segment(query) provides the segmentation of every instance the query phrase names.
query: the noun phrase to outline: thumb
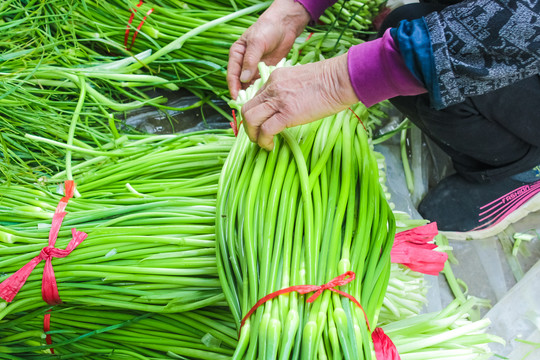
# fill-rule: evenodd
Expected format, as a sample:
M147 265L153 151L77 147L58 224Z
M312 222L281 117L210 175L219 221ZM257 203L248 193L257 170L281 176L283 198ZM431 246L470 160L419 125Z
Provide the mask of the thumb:
M253 78L257 71L257 65L261 60L265 50L265 45L261 40L255 39L251 41L246 49L244 56L241 74L240 75L240 81L244 83L250 82Z

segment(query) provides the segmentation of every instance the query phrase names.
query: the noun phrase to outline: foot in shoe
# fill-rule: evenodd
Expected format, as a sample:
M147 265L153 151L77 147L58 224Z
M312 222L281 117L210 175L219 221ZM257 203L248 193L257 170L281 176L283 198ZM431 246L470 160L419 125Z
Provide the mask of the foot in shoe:
M530 213L540 209L540 165L533 169L505 179L488 183L473 183L466 180L457 174L450 176L442 181L433 189L426 196L419 205L418 211L425 219L436 221L440 231L455 239L479 239L495 235L503 230L511 224L520 220Z

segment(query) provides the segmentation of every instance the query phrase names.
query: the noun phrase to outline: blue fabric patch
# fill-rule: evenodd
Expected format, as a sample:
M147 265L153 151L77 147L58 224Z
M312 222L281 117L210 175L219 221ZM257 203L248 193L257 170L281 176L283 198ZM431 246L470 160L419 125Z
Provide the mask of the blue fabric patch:
M433 107L439 109L443 107L440 89L435 69L435 63L428 30L427 25L423 17L422 18L409 21L403 19L397 28L391 28L391 35L397 44L404 62L413 75L425 86L428 91L430 98Z
M532 169L518 174L513 176L512 175L512 179L523 182L529 183L534 182L540 180L540 164Z

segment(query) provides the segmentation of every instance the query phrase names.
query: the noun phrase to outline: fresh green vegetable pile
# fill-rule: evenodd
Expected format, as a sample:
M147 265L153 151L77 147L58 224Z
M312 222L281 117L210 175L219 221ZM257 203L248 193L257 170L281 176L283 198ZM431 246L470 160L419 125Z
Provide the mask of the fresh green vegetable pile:
M39 299L40 272L39 267L12 304L3 303L0 318L1 357L12 359L47 357L49 347L66 358L96 359L115 358L191 358L196 359L229 358L246 346L246 338L241 338L240 347L236 347L237 320L224 305L219 287L208 286L208 281L216 281L214 227L206 219L215 217L215 202L221 166L235 140L221 131L196 134L156 136L125 136L122 148L105 152L71 168L82 195L69 201L65 223L91 234L69 257L53 260L61 297L66 304L52 308L50 334L53 345L45 345L43 317L48 307ZM420 276L394 263L390 269L388 290L377 320L395 342L403 359L457 358L474 360L479 355L489 354L486 344L497 339L485 334L486 321L472 323L466 319L474 302L458 307L459 301L441 313L416 316L425 302L423 283ZM40 185L35 188L27 186L4 187L2 202L5 207L0 248L3 269L17 269L44 245L51 216L59 197ZM328 305L336 317L325 320L334 327L325 330L334 335L329 347L342 341L338 332L340 316L359 311L344 298L332 296ZM272 312L268 319L268 335L275 329L278 306L287 306L294 315L294 305L305 311L310 305L304 304L305 295L290 293L272 301ZM400 230L420 225L425 221L409 219L406 215L397 213ZM170 234L169 229L204 229L205 233L183 236L177 232ZM356 314L354 330L366 331L363 315ZM285 226L303 231L303 218L296 218L296 224L283 220ZM111 156L122 151L128 153L135 147L139 152L123 158ZM83 267L86 275L74 279L65 275L74 275ZM185 270L198 272L185 277L177 274ZM297 279L305 273L305 265L300 264ZM108 278L96 267L107 266ZM65 245L65 239L57 241L59 249ZM298 171L291 175L299 185ZM191 310L208 304L215 304L200 310ZM354 293L353 281L346 291ZM12 231L23 227L28 233ZM381 156L375 156L381 169ZM282 198L292 197L288 191ZM376 179L383 172L374 172ZM63 229L61 239L68 234ZM185 279L191 285L180 284ZM255 313L249 322L256 321ZM328 173L329 166L321 171Z
M65 249L73 227L86 233L90 236L78 246L75 252L64 258L54 258L54 269L62 301L71 304L103 305L142 311L173 313L215 304L223 300L216 269L214 225L217 183L222 165L234 140L231 133L202 134L192 133L181 136L153 136L128 142L122 150L128 153L133 149L137 151L134 155L120 159L103 156L93 158L72 169L80 196L70 200L66 209L67 213L55 247ZM0 187L1 200L0 217L0 254L1 282L37 255L46 244L52 216L61 196L48 191L13 185ZM36 268L12 303L7 305L2 299L0 319L11 313L25 311L43 306L41 298L42 263ZM109 156L119 151L111 150Z
M207 2L182 6L176 2L166 1L159 3L145 2L139 7L133 2L116 0L105 3L97 1L85 1L84 6L74 6L70 19L64 26L65 31L73 32L82 43L86 43L101 53L110 54L135 54L151 49L154 54L146 61L132 66L138 68L145 64L150 72L165 77L173 84L196 91L213 91L218 96L229 97L225 77L229 48L247 28L256 21L258 13L267 8L271 2L257 2L234 9L229 4L215 4L213 10L209 10ZM131 27L130 33L126 35L126 27ZM136 28L139 24L143 24L139 32ZM134 16L130 24L129 21L131 12Z
M0 358L11 359L82 359L86 360L105 359L176 359L183 358L213 360L230 359L236 345L236 332L227 309L215 307L172 314L159 314L120 310L116 308L68 307L55 307L52 311L36 310L10 322L0 322L0 332L2 339L0 346ZM50 315L50 329L51 345L43 344L43 318L46 314Z
M119 136L118 129L127 112L146 106L164 113L208 105L226 117L231 117L211 100L220 98L228 100L225 72L230 46L256 19L270 3L257 1L178 2L172 1L144 2L138 7L138 2L117 0L107 2L54 0L46 2L10 0L0 4L0 32L5 35L0 40L0 160L1 182L31 183L43 176L51 176L62 170L61 152L54 143L37 143L24 137L29 134L84 147L100 148ZM345 32L321 28L312 29L315 33L309 40L303 35L290 54L297 62L307 62L345 52L348 47L362 41L345 28ZM177 96L180 88L184 94L192 94L201 99L179 109L167 100ZM123 128L124 132L133 133L133 129Z
M319 20L320 23L330 25L334 28L341 30L342 29L349 29L359 36L362 34L371 33L374 31L373 26L373 20L379 12L386 2L381 0L367 1L350 0L348 1L338 1L333 6L326 10Z
M49 3L10 1L2 4L0 11L0 31L10 34L0 42L1 61L0 66L0 126L2 133L0 140L2 147L0 168L5 178L0 180L32 183L42 176L52 176L63 168L60 159L63 153L54 142L41 143L25 138L25 133L88 148L101 148L120 136L118 132L120 116L114 112L125 112L149 105L165 111L171 108L162 104L168 100L161 95L153 96L146 95L156 88L174 91L179 90L177 74L173 70L167 79L154 72L147 73L139 68L181 46L184 40L179 31L177 39L155 53L150 48L137 55L128 52L119 54L101 53L93 49L95 43L103 43L103 39L79 39L73 29L65 29L58 25L74 22L77 9L90 15L83 2L54 1ZM202 32L219 24L264 7L260 5L221 17L193 29L192 35ZM205 103L215 106L205 98L193 106ZM126 14L129 19L129 8L126 2ZM117 29L117 33L124 34L123 30Z
M192 359L259 358L375 358L370 332L381 325L396 345L402 359L474 359L490 355L486 344L499 339L483 333L488 322L467 320L477 300L461 297L440 313L418 315L426 301L423 277L389 260L395 227L401 230L425 223L391 211L384 185L383 157L373 151L369 121L378 121L379 111L358 105L350 111L284 132L276 138L276 150L268 153L251 144L242 130L236 142L231 131L210 131L180 135L144 135L120 124L128 112L147 106L165 113L182 110L167 101L179 89L200 99L188 108L209 104L227 117L210 99L227 99L225 76L228 48L271 2L248 1L160 1L148 2L114 0L106 2L53 0L48 2L10 0L0 3L0 187L0 283L31 259L46 245L51 220L62 191L56 187L66 179L74 179L78 189L66 208L67 214L56 247L65 249L72 226L90 235L69 256L52 260L62 304L50 309L40 297L42 265L38 265L12 303L0 302L0 358L125 359L188 358ZM291 64L306 63L340 54L364 39L380 2L340 1L325 13L320 23L298 38L289 56ZM321 285L352 269L357 279L339 288L359 300L366 314L345 296L325 290L313 303L306 303L307 295L290 292L263 303L239 329L239 323L259 298L291 285ZM257 88L253 88L235 104L238 109ZM50 331L42 322L50 314ZM365 122L359 123L353 111Z

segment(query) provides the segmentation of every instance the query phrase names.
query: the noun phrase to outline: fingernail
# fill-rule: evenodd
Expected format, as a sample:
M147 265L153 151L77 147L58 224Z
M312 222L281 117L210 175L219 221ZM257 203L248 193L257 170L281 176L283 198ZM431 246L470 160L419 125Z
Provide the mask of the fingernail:
M249 70L243 70L240 77L240 81L245 83L251 80L251 71Z
M274 143L272 139L270 142L265 144L260 142L259 141L259 146L263 148L267 151L270 152L272 151L274 147Z

